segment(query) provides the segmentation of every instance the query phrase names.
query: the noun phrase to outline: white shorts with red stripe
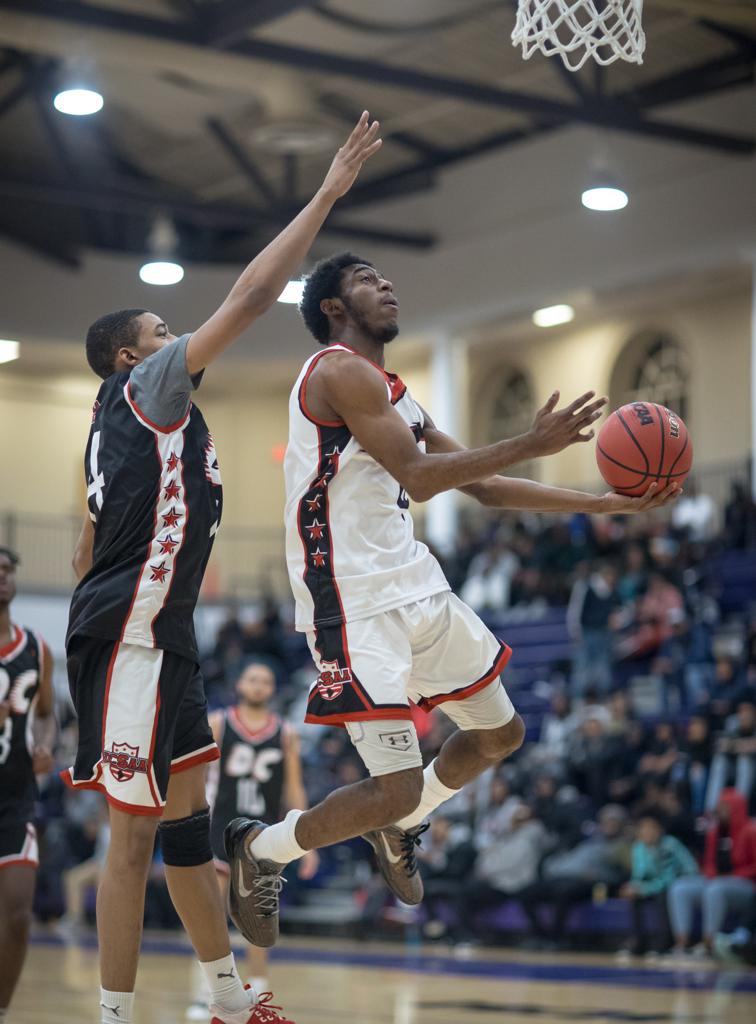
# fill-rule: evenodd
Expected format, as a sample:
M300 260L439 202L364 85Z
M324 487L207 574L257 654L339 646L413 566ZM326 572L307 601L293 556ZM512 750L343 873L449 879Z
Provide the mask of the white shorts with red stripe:
M195 662L168 651L78 635L69 641L67 663L70 691L79 722L79 740L75 765L61 773L64 782L72 788L95 789L103 793L111 806L131 814L162 816L170 775L220 757L209 726L202 676Z
M427 712L438 706L463 728L495 727L514 716L514 708L497 680L512 653L509 647L497 639L468 605L448 591L344 625L317 629L306 636L319 673L310 691L306 721L329 725L363 721L411 719L410 699ZM496 703L496 722L470 723L464 709L465 701L495 682L503 694Z
M36 829L32 823L23 821L0 824L0 869L16 865L25 865L37 868L39 864L39 853Z

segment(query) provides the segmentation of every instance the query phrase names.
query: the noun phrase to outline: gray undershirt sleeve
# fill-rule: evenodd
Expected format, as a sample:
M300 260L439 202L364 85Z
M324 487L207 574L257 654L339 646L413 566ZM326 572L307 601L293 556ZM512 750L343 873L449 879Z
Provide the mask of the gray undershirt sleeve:
M198 387L202 377L202 372L191 378L186 365L186 346L191 335L187 334L161 348L135 367L130 376L130 390L132 398L145 417L159 427L166 428L181 421L189 408L191 393Z

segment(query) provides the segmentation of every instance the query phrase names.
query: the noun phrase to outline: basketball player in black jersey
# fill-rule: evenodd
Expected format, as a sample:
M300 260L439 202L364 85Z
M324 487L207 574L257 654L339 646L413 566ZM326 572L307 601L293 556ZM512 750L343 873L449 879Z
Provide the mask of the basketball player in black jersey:
M291 725L271 710L276 685L274 672L264 663L252 662L245 667L236 683L237 702L235 706L211 713L209 720L213 736L220 750L220 759L211 767L208 790L211 813L211 843L217 871L225 895L229 872L229 864L223 841L225 827L234 818L246 814L271 824L280 821L289 809L307 805L303 776L298 735ZM267 990L267 950L250 944L247 948L248 981L257 992ZM207 1020L207 1010L202 985L187 1012L187 1020ZM311 879L317 870L318 856L316 851L311 851L297 863L299 878Z
M8 548L0 547L0 1024L7 1019L8 1007L22 968L26 952L38 862L37 838L33 822L36 796L35 774L49 771L52 766L52 750L55 728L53 712L52 659L46 644L36 633L12 622L9 608L16 594L16 569L19 558Z
M91 367L104 380L95 402L85 458L88 508L73 563L80 581L73 595L67 639L69 685L79 720L79 744L75 765L62 775L71 787L102 791L109 803L111 839L97 898L102 1024L131 1024L146 882L158 825L169 892L200 960L211 993L213 1024L244 1024L282 1020L266 997L253 1007L254 994L246 993L235 969L224 912L212 860L205 789L206 764L219 756L208 723L193 627L193 612L222 511L221 479L212 437L191 397L207 367L274 303L305 255L337 199L349 190L365 160L379 149L378 126L365 112L336 156L319 191L289 226L248 266L216 313L193 333L174 338L161 318L145 310L125 310L102 317L88 330L87 355Z

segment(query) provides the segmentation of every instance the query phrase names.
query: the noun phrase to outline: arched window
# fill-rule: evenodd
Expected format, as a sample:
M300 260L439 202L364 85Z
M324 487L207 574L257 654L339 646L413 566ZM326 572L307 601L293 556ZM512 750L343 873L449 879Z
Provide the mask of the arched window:
M655 331L644 331L630 340L618 359L612 378L612 399L615 407L638 400L654 402L668 407L676 412L687 422L689 411L689 385L690 373L686 351L674 337Z
M490 444L525 433L531 428L535 413L535 405L533 389L528 374L517 368L491 369L487 372L487 379L491 381L490 386L481 388L481 399L478 405L478 428L476 432L482 444ZM508 475L519 476L533 476L534 465L530 463L524 463L506 470Z
M514 368L507 373L492 393L488 422L488 443L494 443L500 440L510 438L528 431L532 425L535 412L532 387L526 373Z

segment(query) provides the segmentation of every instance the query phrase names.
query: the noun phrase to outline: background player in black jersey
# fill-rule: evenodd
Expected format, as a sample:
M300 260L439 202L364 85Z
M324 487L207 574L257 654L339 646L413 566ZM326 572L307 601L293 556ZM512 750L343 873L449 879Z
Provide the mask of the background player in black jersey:
M271 709L276 687L275 675L268 665L251 661L242 671L235 685L238 700L235 706L213 712L209 718L213 736L220 750L220 760L211 766L208 787L208 796L211 809L211 843L217 871L225 895L229 872L228 858L223 841L224 828L237 816L246 814L270 824L280 821L290 808L308 806L302 771L299 736L294 728ZM268 951L250 944L247 948L248 983L257 991L267 991ZM187 1020L207 1020L206 989L202 985L197 987L196 998L187 1011ZM303 879L313 878L318 866L318 853L310 850L298 863L298 876Z
M69 685L79 720L79 743L75 765L62 775L69 786L99 789L109 802L111 840L97 898L102 1024L132 1024L134 989L142 926L145 888L158 822L169 892L198 956L210 990L215 1024L245 1024L282 1019L269 1006L252 1008L231 956L226 918L212 862L205 788L206 763L219 755L208 724L193 627L193 612L221 513L221 480L213 440L191 397L205 369L274 303L305 255L337 199L350 189L362 165L381 145L366 111L337 155L315 197L281 234L248 266L216 313L192 334L176 339L161 318L144 310L126 310L103 317L89 329L86 357L104 381L95 402L85 458L88 510L73 562L80 580L72 598L67 643Z
M52 659L47 645L37 634L11 621L10 606L16 594L16 572L18 557L9 549L0 546L0 1023L7 1020L8 1007L23 966L27 946L38 861L36 833L33 822L36 793L35 774L51 770L55 727L53 714Z

